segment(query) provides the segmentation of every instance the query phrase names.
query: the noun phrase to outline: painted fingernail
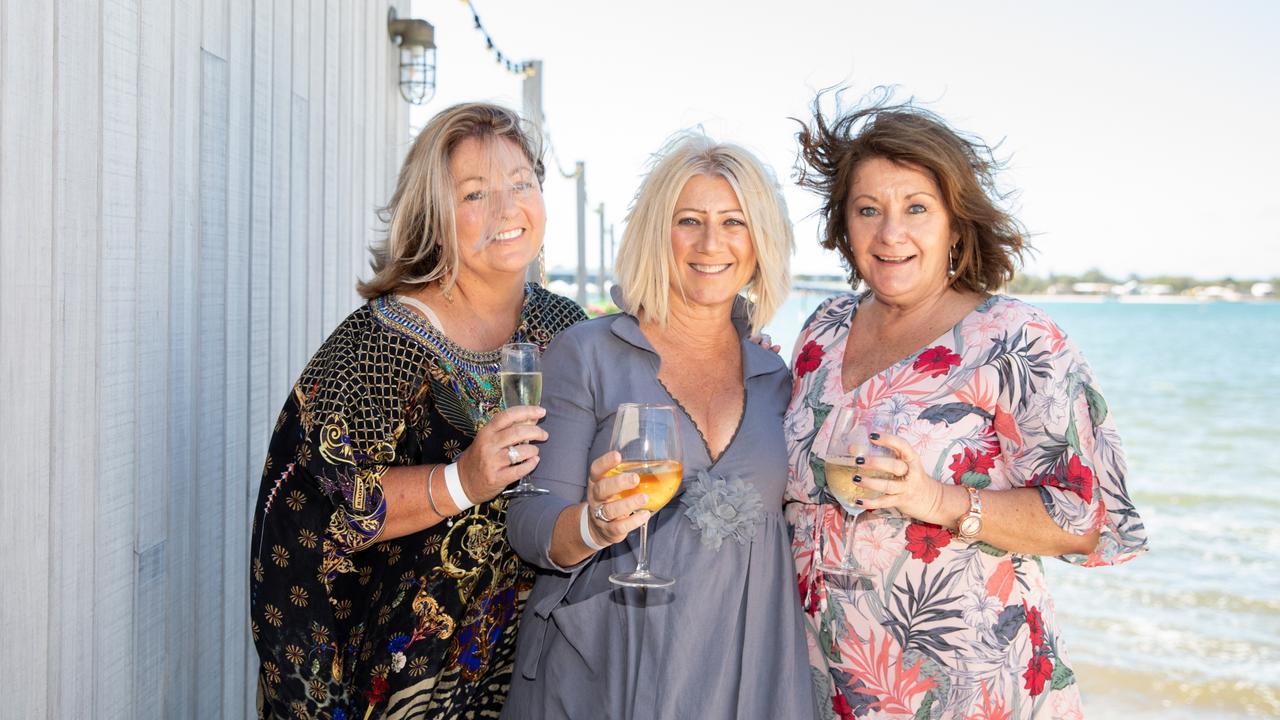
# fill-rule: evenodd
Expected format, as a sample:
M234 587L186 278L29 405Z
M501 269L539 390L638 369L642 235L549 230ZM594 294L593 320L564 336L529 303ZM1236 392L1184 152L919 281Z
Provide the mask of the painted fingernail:
M865 457L861 456L857 456L856 458L855 456L855 464L860 465L864 464L865 462Z
M855 482L861 482L863 478L859 475L854 475L852 479L854 483Z
M872 440L879 440L880 438L880 434L876 432L871 432L868 437Z
M861 506L864 504L862 500L860 498L859 500L855 500L855 504L859 506Z

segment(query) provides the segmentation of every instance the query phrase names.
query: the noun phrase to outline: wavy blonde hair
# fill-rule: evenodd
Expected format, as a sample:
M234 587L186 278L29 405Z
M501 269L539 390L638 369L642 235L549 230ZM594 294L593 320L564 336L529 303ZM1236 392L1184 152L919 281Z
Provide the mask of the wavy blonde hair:
M446 292L457 281L460 263L455 221L455 181L449 169L450 154L467 138L495 141L502 137L513 141L531 164L540 186L545 176L540 139L535 129L525 123L515 112L501 106L484 103L463 103L444 109L425 126L414 142L402 166L394 193L388 205L379 211L379 217L387 226L387 236L371 246L373 277L356 285L363 298L370 299L408 287L414 287L440 281Z
M724 178L732 188L743 212L756 256L756 269L745 288L750 301L749 324L755 334L770 320L790 292L790 256L795 248L792 227L778 182L772 171L750 152L736 145L716 142L704 134L691 131L677 134L655 155L650 170L642 182L627 215L623 237L616 260L616 269L622 292L632 312L665 327L669 311L669 293L675 261L671 243L673 213L679 194L692 176L701 175Z

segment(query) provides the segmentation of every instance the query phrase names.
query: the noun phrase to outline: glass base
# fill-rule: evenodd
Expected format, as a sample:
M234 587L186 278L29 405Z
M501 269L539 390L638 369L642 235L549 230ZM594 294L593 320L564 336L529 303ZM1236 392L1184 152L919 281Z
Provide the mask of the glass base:
M675 580L654 575L646 571L636 571L611 574L609 578L611 583L627 587L653 587L657 588L668 587L674 584Z
M506 490L501 493L502 496L510 498L515 497L529 497L549 494L550 491L536 486L530 483L521 483L516 486Z

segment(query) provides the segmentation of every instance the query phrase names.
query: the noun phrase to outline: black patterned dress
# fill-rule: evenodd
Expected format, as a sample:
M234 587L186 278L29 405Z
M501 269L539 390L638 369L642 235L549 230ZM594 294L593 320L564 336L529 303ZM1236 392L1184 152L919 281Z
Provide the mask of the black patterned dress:
M260 657L259 700L260 716L361 720L378 717L469 718L498 717L508 691L517 623L534 576L516 557L504 537L507 500L499 497L416 534L380 542L386 510L380 479L389 466L452 462L470 443L476 432L501 405L496 379L497 353L471 353L461 348L390 296L383 296L357 309L339 325L308 363L279 416L269 448L254 519L251 553L251 631ZM560 331L585 317L577 304L530 284L514 340L546 346Z

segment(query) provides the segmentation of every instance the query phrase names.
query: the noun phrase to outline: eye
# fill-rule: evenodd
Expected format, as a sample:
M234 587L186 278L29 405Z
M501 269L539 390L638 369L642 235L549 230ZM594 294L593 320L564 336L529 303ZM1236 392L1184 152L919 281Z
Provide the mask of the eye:
M724 224L734 226L741 226L745 227L746 224L744 220L737 218L727 218Z
M926 207L922 204L916 203L909 206L907 210L908 214L922 214L926 212Z
M878 211L872 207L866 206L866 207L857 208L856 212L859 216L866 217L872 217L878 214Z
M531 191L534 187L533 183L526 181L521 181L513 184L512 188L515 193L522 194Z
M482 190L476 190L464 195L463 200L467 202L476 202L484 199L486 193Z
M699 220L694 217L689 216L677 219L677 225L690 226L697 226L701 224Z

